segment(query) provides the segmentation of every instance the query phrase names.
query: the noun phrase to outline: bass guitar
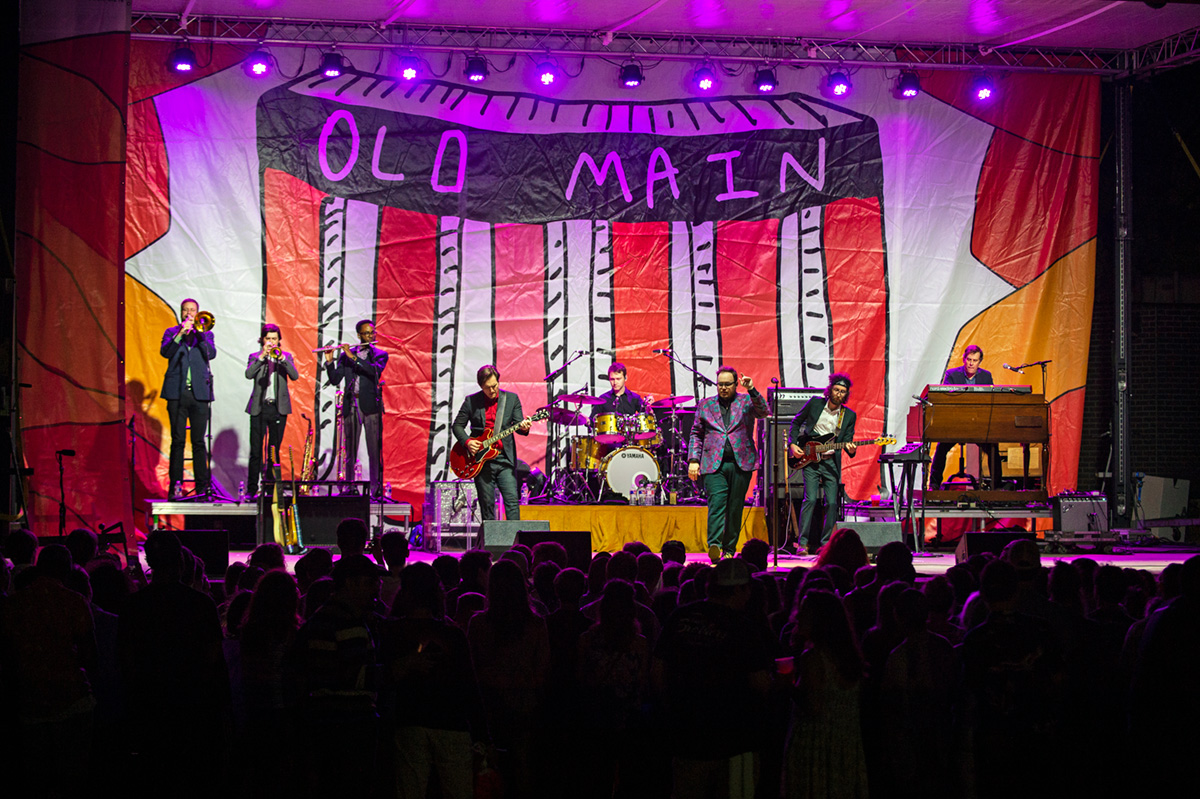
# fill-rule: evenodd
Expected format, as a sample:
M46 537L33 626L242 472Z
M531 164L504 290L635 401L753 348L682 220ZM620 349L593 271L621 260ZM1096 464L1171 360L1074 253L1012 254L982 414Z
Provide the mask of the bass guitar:
M787 460L789 469L802 469L818 461L827 453L842 449L851 444L856 445L892 445L898 442L896 438L888 436L841 443L832 441L834 434L812 438L801 444L802 454L798 457L788 456Z
M548 418L550 411L546 408L542 408L524 420L496 433L486 430L483 435L471 438L466 442L455 444L450 453L450 466L455 475L461 479L468 479L476 477L482 469L485 462L496 457L501 453L503 440L514 433L525 421L534 422ZM466 445L471 441L478 441L483 445L473 456Z

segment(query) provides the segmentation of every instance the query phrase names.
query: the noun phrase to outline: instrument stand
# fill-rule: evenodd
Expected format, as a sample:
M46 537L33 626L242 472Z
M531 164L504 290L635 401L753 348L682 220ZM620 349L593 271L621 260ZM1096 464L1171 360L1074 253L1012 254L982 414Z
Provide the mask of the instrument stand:
M64 538L65 534L66 515L65 498L64 470L64 456L67 451L60 450L55 453L57 461L59 476L60 499L59 504L59 522L58 535L60 539Z

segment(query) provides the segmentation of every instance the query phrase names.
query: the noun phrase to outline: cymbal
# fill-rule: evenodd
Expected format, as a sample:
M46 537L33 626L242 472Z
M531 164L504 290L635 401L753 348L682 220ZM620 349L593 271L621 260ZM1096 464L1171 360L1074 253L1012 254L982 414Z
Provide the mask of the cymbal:
M549 418L552 423L563 425L588 425L588 420L586 416L564 408L551 407L549 410Z
M681 415L686 414L694 414L697 410L695 406L689 407L680 407L663 409L661 413L668 414L677 414Z
M581 393L577 394L567 394L561 395L554 400L555 403L563 402L564 403L576 403L586 405L598 405L603 404L604 400L594 396Z
M668 408L687 404L694 401L694 396L686 395L669 396L651 403L651 407L656 408Z

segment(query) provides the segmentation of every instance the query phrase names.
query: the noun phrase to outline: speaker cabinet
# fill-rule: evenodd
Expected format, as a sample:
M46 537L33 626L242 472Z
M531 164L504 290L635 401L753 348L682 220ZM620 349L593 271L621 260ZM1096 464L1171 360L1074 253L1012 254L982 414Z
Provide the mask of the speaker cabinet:
M323 496L301 496L296 498L298 518L300 523L302 543L306 546L336 546L336 530L342 520L348 518L360 518L370 528L370 499L364 496L327 497Z
M549 522L542 520L518 520L514 521L488 520L482 523L479 547L488 551L497 556L502 554L512 547L517 541L518 534L525 531L537 531L549 534Z
M1028 539L1036 541L1036 533L1025 531L1015 531L1009 532L991 531L987 532L966 532L961 537L955 551L955 564L961 564L974 555L985 553L992 553L998 556L1007 544L1015 540Z
M843 527L855 530L869 553L873 554L878 552L885 544L895 541L903 541L902 523L898 522L861 522L857 521L843 523Z

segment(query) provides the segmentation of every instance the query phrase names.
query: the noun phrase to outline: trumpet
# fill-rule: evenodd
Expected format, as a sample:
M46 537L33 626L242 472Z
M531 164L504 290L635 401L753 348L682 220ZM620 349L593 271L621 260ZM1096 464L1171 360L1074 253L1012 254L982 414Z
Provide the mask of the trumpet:
M321 353L331 351L340 350L344 346L349 346L352 350L364 345L359 344L347 343L345 345L341 344L337 344L318 348L312 350L313 353Z
M282 350L280 345L276 345L266 351L268 357L277 360L282 357Z
M215 325L215 317L213 313L206 311L200 311L195 316L194 329L198 332L203 333L213 329Z

